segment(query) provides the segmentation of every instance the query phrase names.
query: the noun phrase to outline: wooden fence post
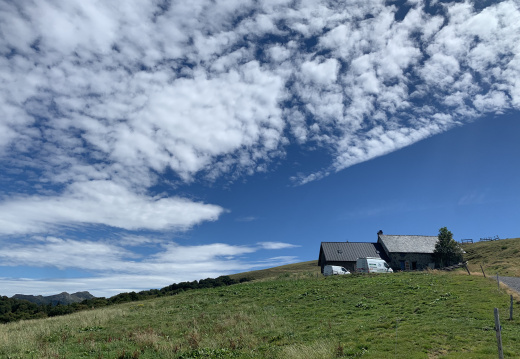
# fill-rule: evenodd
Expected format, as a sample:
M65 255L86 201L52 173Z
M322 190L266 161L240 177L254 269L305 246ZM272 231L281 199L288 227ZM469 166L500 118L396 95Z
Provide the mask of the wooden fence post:
M499 359L504 359L502 344L501 333L501 328L500 324L498 308L494 308L495 326L498 349L498 351Z
M397 344L398 334L397 329L398 331L398 326L399 318L396 318L396 329L395 346L395 358L397 358Z
M499 291L500 289L499 283L500 284L498 272L496 278L497 276L497 287Z
M513 295L510 295L510 315L509 320L513 320Z
M465 261L464 266L468 273L468 275L471 275L469 269L467 265L467 261L466 263Z
M486 277L485 273L482 266L483 265L480 265L482 272L484 276L485 279Z

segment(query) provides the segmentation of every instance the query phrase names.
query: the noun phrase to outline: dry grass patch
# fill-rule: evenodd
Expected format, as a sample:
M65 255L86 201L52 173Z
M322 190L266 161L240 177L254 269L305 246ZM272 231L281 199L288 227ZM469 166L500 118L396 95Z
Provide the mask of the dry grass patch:
M3 351L14 356L25 357L32 357L27 354L38 353L40 358L55 358L59 357L59 349L63 347L65 342L75 339L80 333L98 330L103 327L114 318L123 316L127 312L120 306L116 307L106 308L91 311L80 312L64 316L10 323L0 325L0 358Z
M159 348L159 344L162 339L162 335L156 333L153 328L150 327L145 330L140 330L135 332L130 335L131 340L133 340L141 350L147 349L151 349L157 351Z
M331 341L325 341L321 340L323 341L318 341L307 344L296 344L285 346L281 352L280 357L291 359L324 359L342 357L344 353L344 347L340 344L335 344Z

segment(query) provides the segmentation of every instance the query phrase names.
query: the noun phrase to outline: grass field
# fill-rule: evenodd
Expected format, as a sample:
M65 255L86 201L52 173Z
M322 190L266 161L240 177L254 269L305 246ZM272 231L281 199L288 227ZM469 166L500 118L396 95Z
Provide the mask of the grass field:
M495 276L498 272L500 276L516 276L520 277L520 238L514 238L495 241L479 242L471 244L466 244L462 246L466 252L465 258L469 263L468 265L471 271L477 272L481 272L481 265L487 275Z
M451 273L425 272L378 275L354 275L324 278L311 271L301 271L297 276L287 273L278 273L277 279L245 283L227 287L188 291L175 296L125 304L48 319L13 323L0 326L0 358L337 358L497 358L497 348L494 328L493 307L499 308L502 320L502 333L505 357L517 358L520 351L520 317L508 321L509 296L504 289L498 290L495 282L480 276L469 276L463 272ZM516 308L520 302L515 300Z

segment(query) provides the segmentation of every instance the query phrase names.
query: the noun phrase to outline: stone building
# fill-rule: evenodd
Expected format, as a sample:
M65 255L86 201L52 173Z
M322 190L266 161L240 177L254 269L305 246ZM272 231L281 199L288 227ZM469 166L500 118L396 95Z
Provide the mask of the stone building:
M380 231L377 242L383 247L386 254L389 258L388 264L395 270L422 270L428 268L434 268L434 262L433 255L438 238L437 236L403 235L385 235Z
M370 257L378 257L384 259L394 271L403 270L422 270L435 267L433 255L438 238L437 236L403 235L384 235L382 231L378 231L378 239L376 243L360 242L321 242L318 265L320 265L322 273L325 265L337 265L342 266L352 272L355 271L355 266L357 258Z

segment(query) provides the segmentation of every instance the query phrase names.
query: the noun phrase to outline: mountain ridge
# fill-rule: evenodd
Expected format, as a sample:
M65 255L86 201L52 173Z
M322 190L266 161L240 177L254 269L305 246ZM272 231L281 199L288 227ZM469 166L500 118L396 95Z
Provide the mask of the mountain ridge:
M86 299L92 299L96 297L87 291L83 291L70 294L66 292L48 296L36 295L32 295L16 294L10 298L24 300L40 305L46 305L51 304L52 306L61 305L65 305L73 303L77 303L81 302Z

